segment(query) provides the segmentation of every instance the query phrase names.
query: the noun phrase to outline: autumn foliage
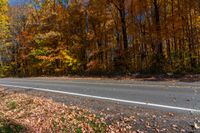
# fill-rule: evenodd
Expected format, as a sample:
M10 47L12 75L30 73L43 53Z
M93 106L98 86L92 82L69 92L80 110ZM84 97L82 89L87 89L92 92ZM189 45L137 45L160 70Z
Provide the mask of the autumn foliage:
M81 0L72 1L50 0L33 0L29 3L26 3L21 5L9 6L6 0L0 0L0 27L1 63L2 75L11 76L30 76L53 75L83 74L87 73L98 74L118 73L116 74L141 72L146 73L165 73L169 72L178 73L184 73L189 72L200 73L200 4L199 0Z

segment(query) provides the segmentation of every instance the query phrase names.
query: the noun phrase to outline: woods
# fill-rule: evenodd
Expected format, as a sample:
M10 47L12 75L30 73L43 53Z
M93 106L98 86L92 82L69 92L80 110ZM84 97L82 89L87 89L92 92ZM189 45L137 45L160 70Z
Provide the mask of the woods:
M140 72L141 73L200 73L200 0L70 0L32 0L20 5L9 5L7 0L0 0L0 34L1 76L31 76L52 75L56 76L74 74L123 74Z

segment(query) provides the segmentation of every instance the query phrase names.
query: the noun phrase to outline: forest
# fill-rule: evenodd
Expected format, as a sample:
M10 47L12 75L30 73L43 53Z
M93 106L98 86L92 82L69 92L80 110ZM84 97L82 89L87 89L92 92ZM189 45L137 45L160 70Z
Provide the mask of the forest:
M200 73L200 0L31 0L23 4L10 5L8 0L0 0L0 76L44 76L82 75L87 74L97 75L118 74L147 73L155 74L168 73L180 74L178 73Z

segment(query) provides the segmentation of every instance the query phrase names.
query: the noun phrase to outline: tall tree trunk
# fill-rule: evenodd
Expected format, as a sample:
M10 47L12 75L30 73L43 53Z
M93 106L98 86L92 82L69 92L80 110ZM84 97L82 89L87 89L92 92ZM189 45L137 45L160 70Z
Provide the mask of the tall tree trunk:
M125 0L119 0L119 11L120 15L121 25L122 30L123 40L124 50L127 50L128 48L128 44L127 33L126 20L126 16L125 9L126 11L125 6Z
M161 71L162 69L162 64L164 55L163 54L163 47L162 38L161 31L160 18L160 14L158 2L159 1L155 0L153 1L155 18L156 35L156 45L155 43L156 47L156 63L155 61L156 65L155 63L156 67L158 67Z

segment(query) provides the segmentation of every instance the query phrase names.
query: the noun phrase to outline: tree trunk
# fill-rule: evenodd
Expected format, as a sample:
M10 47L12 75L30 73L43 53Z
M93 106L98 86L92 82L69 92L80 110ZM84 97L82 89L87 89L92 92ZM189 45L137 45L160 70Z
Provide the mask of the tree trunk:
M161 32L160 17L159 6L157 0L155 0L153 1L155 18L156 35L156 45L155 43L156 47L156 65L159 69L160 71L162 68L162 64L164 55L163 54L163 46Z
M123 40L124 50L127 50L128 48L128 44L127 33L126 24L126 20L125 5L125 0L119 0L119 11L120 15L121 25L122 30Z

